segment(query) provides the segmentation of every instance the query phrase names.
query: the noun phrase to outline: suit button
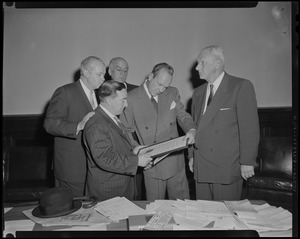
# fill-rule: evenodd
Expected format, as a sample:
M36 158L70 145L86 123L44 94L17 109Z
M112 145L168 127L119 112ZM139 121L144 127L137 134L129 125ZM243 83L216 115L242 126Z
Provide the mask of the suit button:
M220 133L219 132L219 130L215 130L216 134Z
M210 151L213 152L213 148L210 148Z
M147 125L145 128L148 129Z

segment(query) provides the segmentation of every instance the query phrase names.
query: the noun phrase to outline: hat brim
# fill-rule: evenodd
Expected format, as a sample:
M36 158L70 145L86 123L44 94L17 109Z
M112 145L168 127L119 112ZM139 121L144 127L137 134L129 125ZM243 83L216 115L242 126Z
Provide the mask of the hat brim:
M74 200L73 203L73 208L69 210L61 212L62 213L53 214L49 215L45 215L41 213L39 206L35 208L32 212L32 215L36 217L43 218L49 218L58 217L70 214L76 211L81 208L82 204L83 203L79 200Z

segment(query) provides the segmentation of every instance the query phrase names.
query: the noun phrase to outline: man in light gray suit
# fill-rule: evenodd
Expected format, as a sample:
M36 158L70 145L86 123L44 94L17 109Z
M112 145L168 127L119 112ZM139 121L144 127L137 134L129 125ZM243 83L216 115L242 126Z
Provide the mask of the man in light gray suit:
M160 63L155 65L152 71L149 75L144 84L137 88L132 90L128 94L128 106L120 117L126 126L136 131L140 143L146 145L157 143L175 138L179 136L177 128L177 121L186 134L186 138L189 144L194 144L195 125L190 115L185 111L184 106L181 102L178 89L170 86L173 78L173 69L168 63ZM144 172L145 183L147 200L165 199L167 191L169 199L190 199L189 188L185 171L185 162L183 150L171 154L148 170Z

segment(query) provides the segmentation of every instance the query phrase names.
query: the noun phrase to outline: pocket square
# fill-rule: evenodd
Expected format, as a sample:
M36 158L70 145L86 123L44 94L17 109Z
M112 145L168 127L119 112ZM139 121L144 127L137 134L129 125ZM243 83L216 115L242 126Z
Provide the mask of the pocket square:
M221 111L226 110L230 110L232 108L222 108L220 109Z
M170 109L171 109L175 108L176 104L173 100L170 107Z

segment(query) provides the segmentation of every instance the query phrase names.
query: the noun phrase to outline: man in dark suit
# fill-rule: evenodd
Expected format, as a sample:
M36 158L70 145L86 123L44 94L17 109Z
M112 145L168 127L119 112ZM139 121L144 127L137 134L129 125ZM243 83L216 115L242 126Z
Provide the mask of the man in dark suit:
M94 114L93 109L98 106L94 90L98 88L104 81L105 65L102 60L97 57L91 56L85 59L81 62L80 73L81 75L79 80L73 83L67 84L56 89L50 101L44 122L44 129L50 134L54 135L54 166L55 186L66 187L71 189L74 197L83 196L86 176L87 162L82 140L82 131L89 118Z
M139 86L135 85L126 82L128 72L129 68L127 61L124 58L120 57L114 57L116 58L112 58L109 64L108 68L108 72L112 79L114 80L125 84L127 91L128 92L137 87Z
M109 64L108 71L108 73L113 80L120 82L125 84L127 91L128 92L139 86L132 84L126 82L129 68L128 62L123 58L121 57L115 57L113 58L112 58ZM134 199L136 200L140 200L144 199L143 196L143 189L144 185L143 178L143 170L140 166L140 169L139 167L137 173L135 176L135 192Z
M196 182L196 195L197 199L206 200L240 200L242 189L243 180L253 176L255 161L257 156L260 133L256 98L253 84L248 80L235 77L227 74L224 70L224 58L223 49L218 46L210 46L203 49L198 58L198 64L196 68L201 79L205 79L208 83L202 85L195 89L192 98L192 104L191 113L197 128L193 154L190 154L189 166L191 171L194 172L194 178Z
M158 63L153 69L149 76L141 86L133 90L128 93L128 106L120 117L126 126L136 131L140 143L146 145L152 144L172 139L179 136L177 125L177 121L186 134L189 144L194 144L195 129L195 125L190 115L185 111L184 106L181 101L178 89L170 86L173 78L173 69L168 63ZM175 200L178 199L190 199L189 190L185 169L185 163L183 151L179 151L171 154L148 170L144 172L144 176L147 200L165 199L167 191L169 199Z
M88 169L86 185L86 191L88 196L95 196L101 201L118 196L133 200L134 192L134 176L137 172L138 166L149 168L150 164L151 158L145 155L136 155L140 146L134 147L129 137L128 133L117 116L120 115L124 108L127 107L127 92L124 84L110 79L102 84L98 91L100 101L100 105L95 109L95 115L91 117L85 126L83 136L88 158Z

